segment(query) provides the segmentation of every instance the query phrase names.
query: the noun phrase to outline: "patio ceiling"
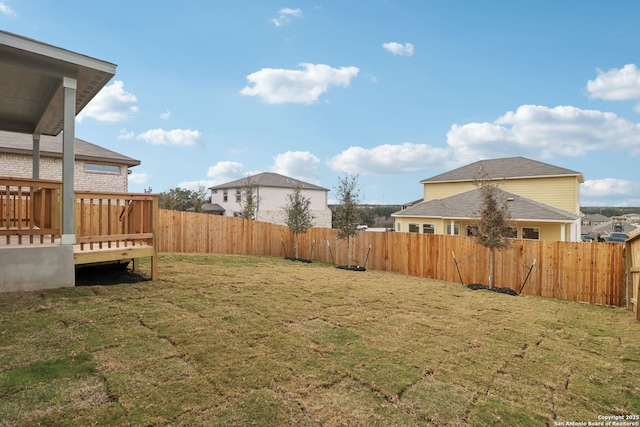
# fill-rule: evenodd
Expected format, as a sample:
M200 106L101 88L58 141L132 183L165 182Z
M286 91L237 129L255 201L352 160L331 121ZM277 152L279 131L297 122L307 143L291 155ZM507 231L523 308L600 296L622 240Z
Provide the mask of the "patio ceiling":
M64 77L76 79L77 83L75 109L76 116L107 83L115 75L116 65L0 30L0 130L24 133L57 136L63 129L63 81Z

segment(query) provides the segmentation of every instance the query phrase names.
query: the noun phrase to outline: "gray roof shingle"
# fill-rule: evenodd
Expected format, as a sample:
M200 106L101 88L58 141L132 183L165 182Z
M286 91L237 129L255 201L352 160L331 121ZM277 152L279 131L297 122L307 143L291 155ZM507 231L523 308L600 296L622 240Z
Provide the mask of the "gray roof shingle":
M475 218L481 202L481 196L480 189L475 189L470 191L442 199L438 199L420 203L404 210L392 214L392 216L409 216L433 218L452 218L471 219ZM508 200L510 213L513 220L547 221L560 222L573 222L578 216L542 203L506 191L498 189L498 196Z
M126 165L130 167L140 165L140 161L107 149L86 141L76 138L75 141L75 156L76 160L80 160L99 161ZM32 135L28 134L0 131L0 152L4 153L23 154L31 156L33 149L33 140ZM62 134L55 136L50 136L42 135L40 138L40 150L41 156L50 157L62 157Z
M503 179L534 178L557 176L578 176L580 182L583 182L582 174L579 172L522 157L505 158L481 160L421 181L421 183L444 182L475 181L480 177L480 173L484 174L490 179Z
M251 184L262 187L293 188L297 185L303 189L312 190L329 191L328 189L293 178L270 172L265 172L214 186L208 188L212 190L227 189L235 189L244 187Z

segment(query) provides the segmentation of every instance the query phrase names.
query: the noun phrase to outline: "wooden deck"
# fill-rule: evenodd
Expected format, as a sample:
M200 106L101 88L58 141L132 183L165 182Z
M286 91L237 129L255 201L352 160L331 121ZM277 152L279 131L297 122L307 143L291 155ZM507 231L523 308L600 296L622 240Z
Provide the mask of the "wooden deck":
M154 280L157 276L157 237L158 196L149 194L115 193L76 191L75 196L75 229L76 243L73 247L75 265L81 265L151 258L151 275ZM61 189L61 181L51 181L9 178L0 178L0 246L6 247L45 246L60 245L61 227L60 203Z

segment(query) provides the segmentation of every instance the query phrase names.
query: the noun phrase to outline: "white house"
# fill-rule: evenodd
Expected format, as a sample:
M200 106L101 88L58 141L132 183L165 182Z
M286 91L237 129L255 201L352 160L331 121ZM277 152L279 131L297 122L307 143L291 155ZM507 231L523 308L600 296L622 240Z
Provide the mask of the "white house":
M202 207L205 212L229 216L238 216L242 210L242 191L251 185L254 189L257 202L255 218L259 221L277 224L286 225L286 216L284 209L287 203L287 197L296 186L300 187L304 196L310 200L310 208L314 217L314 227L323 228L331 228L332 213L328 206L328 189L299 180L275 173L266 172L211 187L211 203Z

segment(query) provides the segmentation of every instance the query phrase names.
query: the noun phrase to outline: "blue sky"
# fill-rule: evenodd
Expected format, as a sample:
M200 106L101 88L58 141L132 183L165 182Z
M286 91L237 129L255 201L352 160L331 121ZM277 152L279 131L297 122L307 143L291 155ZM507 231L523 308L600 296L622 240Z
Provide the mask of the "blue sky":
M129 191L206 187L264 171L276 172L327 187L331 201L339 176L357 173L365 203L399 204L422 198L421 180L480 159L523 156L582 172L586 182L580 187L583 206L640 206L640 49L640 1L449 0L289 1L254 0L173 2L114 0L108 2L0 0L0 29L117 64L117 74L77 119L76 136L141 161L130 176Z

